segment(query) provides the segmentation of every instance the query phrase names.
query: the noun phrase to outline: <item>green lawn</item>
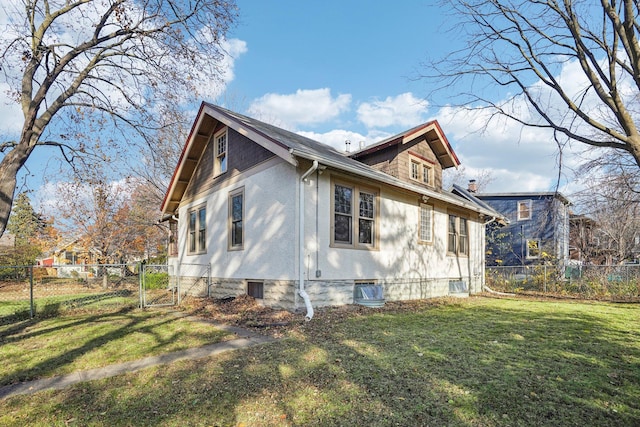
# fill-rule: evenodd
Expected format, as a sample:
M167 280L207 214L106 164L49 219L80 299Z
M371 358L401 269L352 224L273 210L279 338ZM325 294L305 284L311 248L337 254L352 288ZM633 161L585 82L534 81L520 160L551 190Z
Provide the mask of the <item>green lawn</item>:
M31 320L0 326L0 386L40 378L64 374L79 370L84 370L198 346L233 338L233 335L203 323L196 323L165 312L134 310L120 310L122 311L88 315L81 315Z
M340 310L319 310L312 321L292 330L287 339L198 361L183 361L113 378L79 384L60 391L41 392L31 396L17 396L0 402L0 425L156 426L392 426L640 426L640 306L623 304L551 302L524 300L473 298L463 300L415 303L400 307L388 303L385 309L345 315ZM47 340L62 339L75 327L40 332L36 325L31 332L10 334L9 339L32 341L21 350L37 352ZM101 344L80 346L74 361L117 338L122 343L138 340L138 335L124 332L136 325L131 318L99 340ZM57 367L39 375L66 370L61 356L55 357L45 352L36 366L46 366L47 360L57 360ZM30 367L19 363L1 376L30 371ZM82 329L109 321L87 319ZM1 348L8 344L5 330ZM103 333L94 331L94 343ZM173 339L169 333L161 342Z

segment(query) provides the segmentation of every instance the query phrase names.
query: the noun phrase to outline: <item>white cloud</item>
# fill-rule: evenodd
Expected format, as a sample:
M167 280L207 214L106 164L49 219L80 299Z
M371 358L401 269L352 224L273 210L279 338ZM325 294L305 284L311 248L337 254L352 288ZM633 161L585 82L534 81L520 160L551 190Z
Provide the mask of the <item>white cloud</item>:
M428 105L425 101L415 97L411 93L407 92L393 97L389 96L385 100L381 101L377 100L360 104L357 111L358 119L368 127L373 128L381 128L393 126L401 126L412 127L420 124L425 121L425 116L428 110Z
M247 110L249 115L261 120L270 122L277 126L292 130L296 129L301 125L313 125L323 123L336 118L343 112L348 111L351 101L351 94L341 94L333 98L329 88L309 90L298 90L293 94L281 94L269 93L253 101ZM277 118L278 123L273 122L273 117Z
M297 133L308 138L318 141L331 146L340 151L346 151L346 141L350 141L350 151L353 152L359 150L362 143L366 146L384 139L392 135L388 133L379 131L370 131L366 136L360 133L347 130L337 129L325 133L321 133L302 131L298 131Z
M13 101L9 95L11 90L10 86L4 82L0 82L0 129L2 129L3 136L17 135L21 130L22 124L24 120L20 106L17 102Z

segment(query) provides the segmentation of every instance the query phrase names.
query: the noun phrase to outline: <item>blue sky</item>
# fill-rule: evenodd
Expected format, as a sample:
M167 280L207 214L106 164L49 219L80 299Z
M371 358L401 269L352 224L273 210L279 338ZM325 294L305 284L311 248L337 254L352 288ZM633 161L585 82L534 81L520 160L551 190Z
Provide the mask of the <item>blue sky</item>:
M481 133L486 124L486 117L462 112L454 108L435 106L447 104L446 94L439 100L426 99L430 90L427 81L415 78L426 71L423 64L427 58L441 58L461 46L454 18L432 1L404 0L397 2L352 0L346 1L238 0L239 21L229 34L225 44L227 52L225 82L203 94L203 99L343 149L345 140L350 140L355 149L361 140L368 144L433 119L437 119L461 161L464 178L476 178L488 174L491 179L484 191L549 191L555 187L557 176L556 148L549 134L521 127L513 123L493 123ZM26 164L31 173L27 185L33 189L40 185L43 173L51 175L56 168L42 169L54 152L43 150ZM8 130L15 121L16 110L0 101L0 126ZM572 188L564 186L571 177L568 168L563 176L561 191L568 193ZM570 155L564 158L569 169L577 164L576 156ZM570 77L575 70L569 63L563 72Z
M455 19L433 1L403 0L392 5L385 1L266 1L239 0L240 21L229 37L242 42L243 49L234 55L232 78L221 95L212 100L232 109L292 130L342 149L347 138L354 148L361 140L368 144L429 120L437 119L462 162L465 179L490 175L486 191L548 191L555 187L558 174L556 148L548 133L522 128L514 123L495 123L483 132L479 132L486 122L479 116L470 117L453 109L435 106L447 104L447 99L426 99L430 91L427 80L415 78L426 71L426 58L440 58L461 47L463 42L456 31ZM562 189L572 191L566 185L571 176L568 170L563 176ZM567 167L575 166L575 162L567 160Z

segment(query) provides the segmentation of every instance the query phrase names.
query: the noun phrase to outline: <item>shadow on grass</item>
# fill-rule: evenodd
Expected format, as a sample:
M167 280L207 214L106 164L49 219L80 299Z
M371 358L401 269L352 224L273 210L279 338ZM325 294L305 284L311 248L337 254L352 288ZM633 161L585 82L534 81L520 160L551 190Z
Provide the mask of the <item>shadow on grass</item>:
M44 357L36 364L26 369L11 372L7 378L0 379L0 384L3 385L45 377L57 374L60 368L71 363L83 355L90 353L110 342L124 339L134 333L143 333L152 335L158 344L152 350L180 339L181 333L173 335L167 338L163 338L155 330L178 319L171 316L160 322L154 322L151 326L138 326L148 320L148 316L140 315L128 315L133 309L125 308L115 312L105 313L82 317L81 319L68 321L64 317L52 327L38 328L39 319L30 320L0 331L0 342L8 344L43 335L54 333L64 334L65 332L103 322L121 321L124 315L129 320L118 328L106 333L101 333L87 340L80 345L70 342L70 346L77 346L54 356ZM32 330L24 333L28 329Z
M492 302L443 306L412 313L376 313L335 322L323 311L294 338L201 361L183 362L134 374L77 385L64 391L14 399L6 405L9 412L34 399L43 404L32 404L28 418L53 423L72 418L78 424L127 425L200 425L198 420L215 425L347 425L554 426L631 426L640 424L640 337L622 321L610 306L549 305ZM631 310L622 314L637 322L639 315Z

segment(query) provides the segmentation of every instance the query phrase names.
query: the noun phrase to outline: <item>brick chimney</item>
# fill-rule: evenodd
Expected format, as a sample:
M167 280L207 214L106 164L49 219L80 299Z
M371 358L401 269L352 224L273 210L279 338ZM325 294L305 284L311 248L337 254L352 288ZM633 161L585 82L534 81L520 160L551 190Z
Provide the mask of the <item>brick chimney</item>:
M468 192L472 193L476 193L478 189L477 186L477 184L475 179L470 179L468 185Z

